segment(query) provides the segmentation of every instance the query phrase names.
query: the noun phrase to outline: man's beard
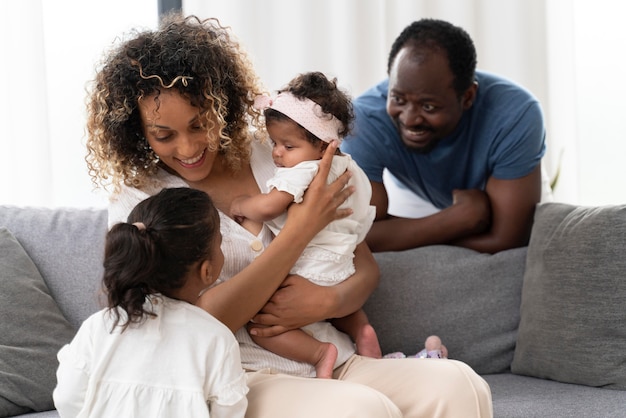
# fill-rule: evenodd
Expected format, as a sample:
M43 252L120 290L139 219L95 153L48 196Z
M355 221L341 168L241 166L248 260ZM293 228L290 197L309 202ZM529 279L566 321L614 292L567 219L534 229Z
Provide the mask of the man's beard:
M437 145L440 142L441 138L435 138L428 142L427 146L419 147L409 145L404 139L399 123L395 119L393 122L397 132L403 144L406 149L413 153L420 154L427 154L431 152ZM421 127L422 130L432 132L434 131L430 128Z

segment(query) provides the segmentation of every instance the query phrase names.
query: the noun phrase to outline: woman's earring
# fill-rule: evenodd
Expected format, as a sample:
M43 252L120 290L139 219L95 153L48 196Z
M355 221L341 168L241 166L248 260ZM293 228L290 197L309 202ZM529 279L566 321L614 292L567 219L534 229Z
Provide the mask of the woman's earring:
M158 164L158 163L160 159L158 155L150 148L150 152L149 150L150 156L152 161L154 165Z
M138 139L137 146L138 150L143 152L145 156L145 161L146 165L156 165L160 160L157 154L153 150L150 146L147 140L144 136L139 133L135 133Z

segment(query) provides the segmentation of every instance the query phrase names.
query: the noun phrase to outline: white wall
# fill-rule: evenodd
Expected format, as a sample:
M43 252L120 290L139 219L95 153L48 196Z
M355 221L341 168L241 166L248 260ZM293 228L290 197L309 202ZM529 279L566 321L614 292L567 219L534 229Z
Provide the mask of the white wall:
M0 79L4 88L0 98L0 138L0 204L43 206L98 207L106 206L106 194L94 192L86 167L84 142L86 83L94 77L96 64L104 50L109 47L115 38L134 27L155 27L158 20L156 0L113 0L99 1L67 0L1 0L3 21L0 27Z
M626 116L626 2L607 0L577 0L574 21L575 33L575 85L578 93L575 103L576 114L572 123L577 126L578 152L579 161L578 168L578 201L582 204L591 205L615 203L626 203ZM564 153L568 152L569 147L565 146ZM570 173L564 172L564 177Z
M392 41L406 24L422 17L441 17L465 28L476 41L479 67L504 75L528 87L543 104L548 123L549 152L545 162L552 176L560 164L561 174L555 193L556 200L592 205L626 202L626 167L621 160L626 153L626 135L621 123L625 112L626 83L621 80L626 71L624 18L626 2L609 0L185 0L184 11L205 17L214 16L230 26L248 50L268 88L277 89L298 72L320 70L338 77L340 84L356 95L385 76L386 57ZM104 193L94 193L84 162L84 107L86 82L93 78L95 66L102 52L116 37L135 27L155 27L157 22L157 0L27 0L11 1L1 0L4 20L0 28L0 78L3 82L0 111L0 204L85 207L107 205Z

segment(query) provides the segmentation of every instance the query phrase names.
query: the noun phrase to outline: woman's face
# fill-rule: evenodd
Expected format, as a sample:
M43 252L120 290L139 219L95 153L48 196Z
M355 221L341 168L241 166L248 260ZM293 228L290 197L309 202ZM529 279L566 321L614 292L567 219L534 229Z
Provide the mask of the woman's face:
M161 161L185 180L189 182L196 182L205 179L211 173L217 152L208 150L207 129L201 119L199 109L191 105L188 99L174 91L164 90L158 96L154 95L141 99L138 105L140 112L144 134L151 148ZM216 124L215 133L214 138L218 138L218 129Z

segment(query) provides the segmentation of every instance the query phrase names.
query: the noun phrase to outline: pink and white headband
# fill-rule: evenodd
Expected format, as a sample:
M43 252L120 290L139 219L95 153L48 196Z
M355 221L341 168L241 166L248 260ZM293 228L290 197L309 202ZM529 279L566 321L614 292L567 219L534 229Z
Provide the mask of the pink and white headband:
M287 116L317 137L325 142L329 142L334 139L341 143L338 133L343 125L333 114L323 112L320 105L307 98L299 98L288 92L282 92L273 98L264 95L258 96L255 100L254 107L260 110L270 108L282 113Z

